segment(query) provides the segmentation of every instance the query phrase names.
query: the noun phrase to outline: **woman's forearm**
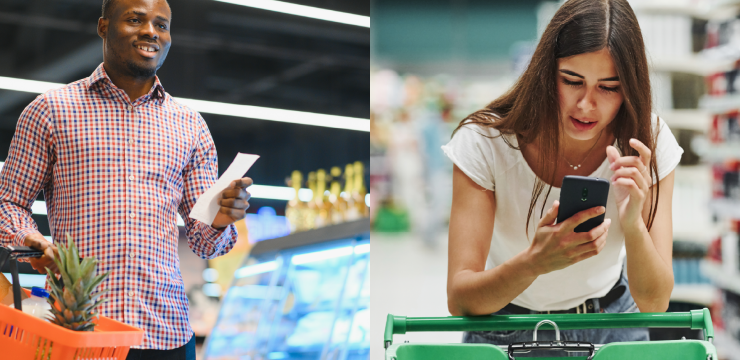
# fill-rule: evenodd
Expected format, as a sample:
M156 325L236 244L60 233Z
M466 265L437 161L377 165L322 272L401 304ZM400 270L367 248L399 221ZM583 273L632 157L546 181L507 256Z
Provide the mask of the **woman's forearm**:
M477 272L470 270L461 271L454 275L452 282L448 288L448 305L450 313L455 316L484 315L494 313L508 304L530 286L538 275L532 264L528 252L524 251L500 265L488 270Z
M654 244L651 236L644 224L639 225L625 230L625 243L627 255L627 272L631 294L641 312L663 312L667 310L674 283L672 272L672 264L661 257Z

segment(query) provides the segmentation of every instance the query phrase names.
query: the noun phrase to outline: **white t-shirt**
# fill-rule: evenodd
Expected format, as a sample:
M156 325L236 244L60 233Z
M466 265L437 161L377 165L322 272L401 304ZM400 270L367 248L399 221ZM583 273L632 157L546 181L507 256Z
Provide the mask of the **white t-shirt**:
M544 189L537 202L529 226L529 240L525 232L526 221L536 176L520 152L507 145L497 130L472 124L460 128L449 143L442 148L451 161L481 187L495 192L496 209L493 233L486 269L495 267L528 248L534 236L548 185ZM626 253L624 238L611 185L606 210L606 218L612 219L606 245L599 254L563 269L539 276L527 289L513 300L512 304L539 311L568 309L583 303L586 299L604 297L619 278ZM662 179L678 165L683 151L662 118L656 148L658 178ZM609 163L606 159L599 168L588 176L610 179L614 172L609 169ZM560 196L560 188L552 187L544 209L545 213ZM518 147L518 143L514 134L506 137L511 144ZM657 116L652 114L653 129L657 124Z

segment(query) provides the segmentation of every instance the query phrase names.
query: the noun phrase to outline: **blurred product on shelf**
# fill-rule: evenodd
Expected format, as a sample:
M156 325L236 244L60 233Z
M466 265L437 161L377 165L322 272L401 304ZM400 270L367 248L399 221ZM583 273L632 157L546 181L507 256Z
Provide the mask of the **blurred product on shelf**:
M307 202L302 201L299 195L303 178L301 172L296 170L291 173L291 178L288 185L294 189L296 196L291 199L288 203L285 211L286 217L290 226L290 232L293 233L299 231L304 231L310 229L307 219L308 213L308 207Z
M369 330L369 307L370 225L368 219L360 219L271 240L257 244L235 273L233 282L224 297L216 324L205 345L204 358L208 360L243 359L301 359L364 360L368 358L370 345Z
M489 102L508 88L514 81L509 78L463 81L447 76L422 77L411 74L401 75L390 69L371 70L371 155L370 186L374 195L371 220L375 232L399 232L412 231L432 247L437 236L444 232L449 219L452 191L452 164L441 151L441 146L447 142L460 119Z
M709 136L710 141L715 144L740 144L740 123L738 123L738 111L729 112L720 114L715 114L712 120Z
M305 231L355 220L370 216L370 210L367 199L368 194L364 182L364 165L360 160L351 164L347 164L343 175L340 167L332 167L328 175L325 169L320 169L315 172L309 172L306 184L312 196L301 196L302 172L295 170L286 184L294 188L296 196L288 202L285 212L290 226L290 233ZM342 180L345 184L342 192Z

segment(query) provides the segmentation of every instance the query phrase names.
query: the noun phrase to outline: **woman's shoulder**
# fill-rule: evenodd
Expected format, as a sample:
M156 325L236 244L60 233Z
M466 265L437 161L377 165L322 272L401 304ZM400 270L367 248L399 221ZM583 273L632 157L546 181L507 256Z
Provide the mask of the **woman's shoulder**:
M677 166L684 151L680 146L665 120L662 116L652 113L652 126L654 133L654 137L656 140L654 156L657 158L659 172L658 179L662 179L668 174Z

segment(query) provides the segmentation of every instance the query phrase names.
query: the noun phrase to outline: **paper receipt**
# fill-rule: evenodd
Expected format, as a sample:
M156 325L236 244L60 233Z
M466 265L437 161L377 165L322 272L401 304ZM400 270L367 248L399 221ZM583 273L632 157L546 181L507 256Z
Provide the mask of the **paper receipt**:
M221 199L221 193L230 185L232 181L242 178L247 171L256 161L259 157L258 155L238 153L234 160L228 168L216 182L216 183L200 196L191 211L189 217L209 225L212 224L220 208L219 200Z

